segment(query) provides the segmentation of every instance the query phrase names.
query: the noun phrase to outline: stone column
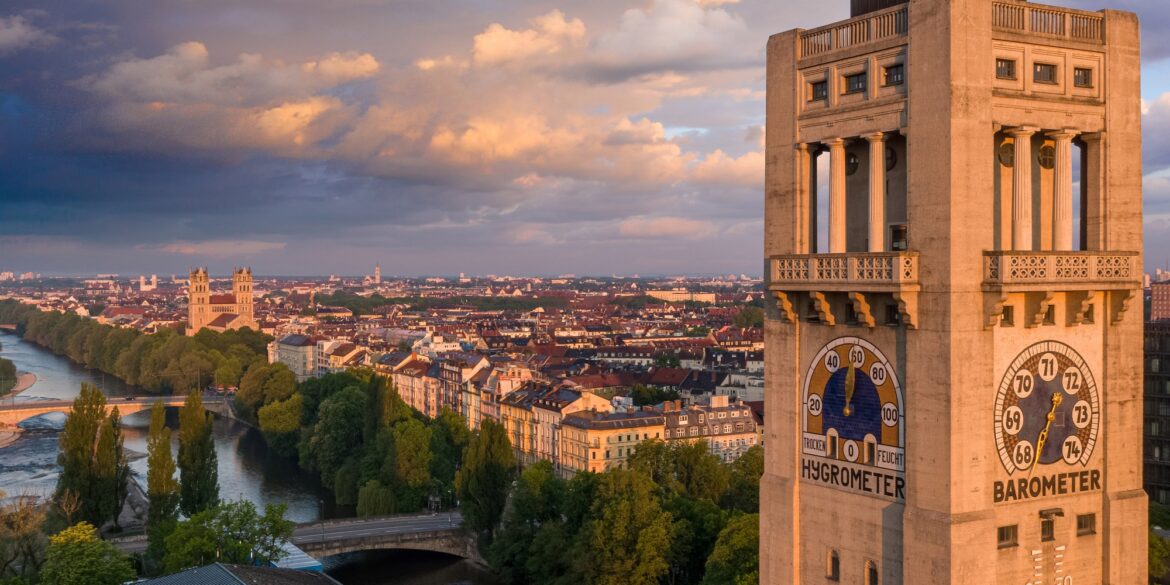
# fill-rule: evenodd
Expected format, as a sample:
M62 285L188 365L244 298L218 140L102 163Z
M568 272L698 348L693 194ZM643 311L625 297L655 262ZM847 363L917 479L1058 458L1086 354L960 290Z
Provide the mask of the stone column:
M815 181L811 180L812 176L811 152L810 145L803 143L795 144L795 168L796 190L793 207L795 211L794 221L796 238L794 251L799 254L811 254L816 252Z
M844 139L838 138L824 142L830 148L830 163L831 171L830 176L829 221L828 225L830 253L844 253L846 249L846 171Z
M1031 138L1039 128L1024 126L1005 131L1014 138L1013 201L1013 235L1012 250L1028 251L1033 249L1033 230L1032 207L1033 192L1032 175L1032 160Z
M1056 251L1069 251L1073 249L1073 216L1072 186L1073 182L1072 171L1072 141L1078 134L1075 130L1066 129L1061 131L1050 132L1046 135L1054 139L1056 153L1054 171L1053 225L1053 236L1052 249Z
M886 252L885 208L886 204L885 134L878 132L865 137L869 144L869 233L868 251L873 252Z

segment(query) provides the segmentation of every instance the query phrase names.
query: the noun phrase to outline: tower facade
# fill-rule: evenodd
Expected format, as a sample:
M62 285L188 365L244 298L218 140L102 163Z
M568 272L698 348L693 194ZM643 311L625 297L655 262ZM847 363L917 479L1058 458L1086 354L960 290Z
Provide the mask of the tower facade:
M188 333L192 335L204 327L213 317L210 310L210 281L207 268L203 267L198 267L190 271L188 285Z
M238 267L233 270L232 285L233 283L233 294L235 301L235 313L240 316L245 318L250 321L253 319L253 308L252 271L250 267Z
M1114 11L1084 12L1014 0L854 0L852 19L819 28L776 34L768 41L765 236L767 286L773 299L766 324L767 450L761 489L761 582L771 584L1145 584L1148 516L1141 480L1141 121L1138 24L1133 14Z

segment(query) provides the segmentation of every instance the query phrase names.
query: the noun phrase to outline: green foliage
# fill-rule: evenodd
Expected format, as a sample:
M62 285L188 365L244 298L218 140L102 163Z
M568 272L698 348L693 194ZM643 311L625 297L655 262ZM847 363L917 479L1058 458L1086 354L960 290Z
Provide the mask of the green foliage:
M226 503L205 510L180 523L166 540L166 553L164 560L167 571L172 572L213 562L264 565L282 556L282 545L291 539L294 523L284 518L285 505L267 505L263 515L259 514L255 506L246 500Z
M670 353L672 354L666 354L655 356L655 365L658 367L663 367L678 368L682 364L680 359L676 354Z
M359 491L356 509L357 515L363 517L389 515L394 513L396 509L393 489L384 486L377 480L369 480Z
M667 304L664 300L644 295L631 296L618 297L611 300L610 303L616 306L633 310L640 310L652 305L658 305Z
M1149 570L1149 576L1159 578L1166 575L1170 570L1170 539L1163 538L1151 530L1149 534L1148 556Z
M93 525L81 522L51 537L41 575L41 582L46 585L119 585L135 578L135 572L128 557L120 552L115 546L101 539Z
M730 475L730 488L724 499L724 507L731 508L750 514L759 513L759 485L764 469L764 447L758 444L750 448L731 464Z
M161 402L156 402L152 408L147 443L148 462L147 485L147 495L149 502L147 523L148 539L148 548L146 554L147 569L153 573L160 567L165 550L165 539L173 530L177 522L179 501L179 483L175 476L176 466L171 447L171 431L166 425L166 412Z
M11 361L0 357L0 396L6 395L15 387L17 380L17 374L15 364Z
M714 548L706 563L706 572L701 585L759 585L759 514L747 514L733 520L720 532Z
M311 439L310 450L314 468L320 472L323 482L327 485L332 485L334 476L348 458L358 452L363 440L363 428L357 421L363 421L366 404L366 394L358 386L350 386L322 402L319 411L319 417Z
M265 437L267 443L276 452L287 457L295 454L298 441L304 401L302 395L294 394L284 401L272 402L259 409L259 426Z
M540 461L523 471L517 481L509 514L500 537L493 542L488 552L488 557L502 580L507 583L525 583L532 582L531 572L546 573L545 568L529 566L530 553L537 541L537 535L544 526L554 523L562 528L552 535L563 540L566 534L561 525L561 508L566 488L565 481L557 477L552 464L547 461ZM552 574L562 574L565 572L553 570Z
M501 518L515 462L514 455L504 426L490 419L485 419L479 431L471 440L467 448L462 466L456 473L455 484L466 526L475 534L486 534L489 542Z
M596 585L656 585L669 569L667 552L670 548L671 515L662 509L654 484L646 474L637 471L617 469L605 473L599 482L592 510L593 518L582 528L581 557L586 561L582 571L588 583Z
M430 467L432 456L430 449L432 431L421 422L415 419L410 419L394 427L394 443L396 451L396 478L410 488L421 488L428 485L431 480Z
M734 326L740 328L744 328L763 327L764 323L764 311L759 307L748 305L743 308L735 317L733 321Z
M180 411L178 467L180 472L180 507L185 515L192 516L215 506L219 499L218 474L218 463L212 435L212 415L204 410L200 393L193 389L188 395L184 405Z
M83 383L80 395L74 401L59 439L58 465L62 466L54 497L60 497L67 493L74 493L80 502L79 517L93 525L102 525L117 515L125 498L125 482L129 475L129 470L122 446L121 424L116 409L108 416L105 411L106 397L94 386Z
M632 389L630 395L634 402L634 406L647 406L656 405L666 401L678 400L680 396L677 390L646 386L641 384L636 384Z
M0 583L17 583L32 582L44 562L48 541L43 531L46 521L46 508L30 497L15 497L5 501L5 493L0 492Z
M119 378L128 383L153 392L185 392L213 381L234 386L242 371L255 361L262 361L271 337L247 329L217 333L205 329L193 337L184 337L169 329L147 336L134 330L102 325L91 319L55 311L43 312L14 300L0 301L0 322L16 324L18 333L26 339L80 364Z

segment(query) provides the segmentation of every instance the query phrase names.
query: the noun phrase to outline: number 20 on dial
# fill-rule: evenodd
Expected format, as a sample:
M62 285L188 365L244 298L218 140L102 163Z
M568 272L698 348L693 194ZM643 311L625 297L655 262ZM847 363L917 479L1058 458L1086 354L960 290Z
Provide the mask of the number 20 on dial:
M1055 341L1044 341L1025 349L1013 362L1006 372L997 391L995 406L995 434L1001 462L1009 474L1022 473L1032 474L1042 467L1058 463L1087 466L1098 438L1100 414L1098 391L1089 367L1077 352L1065 344Z

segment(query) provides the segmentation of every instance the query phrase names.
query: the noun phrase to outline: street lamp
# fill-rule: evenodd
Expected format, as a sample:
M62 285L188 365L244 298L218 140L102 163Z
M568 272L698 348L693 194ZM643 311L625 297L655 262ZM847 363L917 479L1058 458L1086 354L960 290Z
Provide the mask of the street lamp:
M321 532L321 541L323 545L325 541L325 523L324 502L323 498L319 498L319 506L320 512L319 521Z

